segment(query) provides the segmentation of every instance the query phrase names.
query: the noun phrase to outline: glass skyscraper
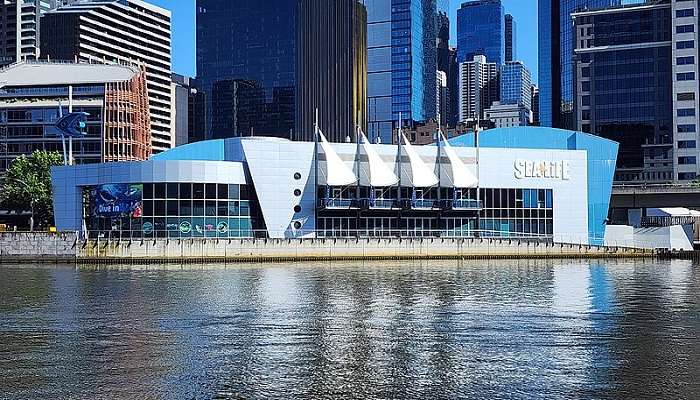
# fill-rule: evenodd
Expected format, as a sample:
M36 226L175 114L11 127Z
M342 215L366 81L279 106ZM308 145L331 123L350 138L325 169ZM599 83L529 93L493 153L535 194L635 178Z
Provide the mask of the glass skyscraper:
M463 3L457 13L457 37L458 63L472 61L475 55L485 55L488 63L502 64L505 59L505 20L504 9L500 0L477 0Z
M380 139L384 143L390 143L392 139L392 131L401 116L405 124L426 121L435 117L437 93L436 86L437 58L437 7L436 0L373 0L365 2L367 8L368 78L368 137L372 140Z
M501 66L500 75L500 103L506 105L515 104L523 106L530 112L532 108L531 77L531 73L523 63L519 61L512 61Z
M538 0L539 56L540 119L543 126L574 129L573 110L573 89L572 85L573 75L572 61L574 44L573 39L573 25L571 13L587 8L597 8L621 4L621 0Z

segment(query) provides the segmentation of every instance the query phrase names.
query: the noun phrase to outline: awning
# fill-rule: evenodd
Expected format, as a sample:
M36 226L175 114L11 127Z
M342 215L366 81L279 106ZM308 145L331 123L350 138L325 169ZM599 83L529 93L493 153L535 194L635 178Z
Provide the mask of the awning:
M405 144L404 149L405 149L410 161L412 173L412 183L413 187L432 187L439 184L439 180L435 173L430 169L416 152L410 142L406 138L402 132L401 136Z
M458 156L450 144L443 136L442 131L439 134L439 140L442 140L442 147L450 162L452 169L452 173L453 187L458 188L474 188L478 186L478 180L470 171Z
M320 129L318 131L320 139L320 143L326 157L326 185L331 186L346 186L355 184L358 180L354 172L345 164L334 150Z
M397 176L382 160L368 140L364 133L360 132L363 147L367 155L369 163L369 168L370 186L375 187L389 187L397 184L399 180Z

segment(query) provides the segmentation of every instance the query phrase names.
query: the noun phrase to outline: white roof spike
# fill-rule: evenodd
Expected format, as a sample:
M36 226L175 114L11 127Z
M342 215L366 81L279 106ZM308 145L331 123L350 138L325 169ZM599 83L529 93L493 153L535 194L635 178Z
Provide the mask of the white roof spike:
M354 172L345 164L334 150L319 128L318 132L320 139L320 144L326 156L326 185L333 186L346 186L355 184L358 180Z
M432 187L439 184L439 179L435 174L425 163L418 154L402 132L401 131L401 136L405 144L405 149L410 161L412 173L412 181L413 187Z
M369 168L370 186L375 187L387 187L395 185L399 182L399 178L396 175L382 160L368 140L364 133L360 131L363 147L367 155L369 163Z
M478 185L478 179L473 175L462 161L457 155L453 148L440 131L438 140L442 140L444 150L450 162L452 168L453 182L453 186L456 188L476 188Z

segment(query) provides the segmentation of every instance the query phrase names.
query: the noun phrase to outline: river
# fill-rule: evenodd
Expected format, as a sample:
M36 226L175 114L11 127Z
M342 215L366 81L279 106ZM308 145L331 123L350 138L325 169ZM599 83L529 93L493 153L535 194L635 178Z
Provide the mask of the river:
M390 263L386 262L143 268L77 268L73 266L0 266L0 399L314 399L700 399L700 268L689 261L496 261Z

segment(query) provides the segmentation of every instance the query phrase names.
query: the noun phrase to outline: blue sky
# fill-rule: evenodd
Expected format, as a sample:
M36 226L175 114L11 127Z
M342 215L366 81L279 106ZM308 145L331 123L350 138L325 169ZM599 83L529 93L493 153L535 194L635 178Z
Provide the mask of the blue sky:
M195 0L149 0L158 5L171 10L173 14L173 70L178 73L190 76L195 76ZM519 59L525 62L532 72L533 80L537 82L537 0L502 0L506 11L515 17L517 29L517 55ZM451 0L451 13L450 17L452 26L451 39L456 38L456 11L460 4L461 0Z

